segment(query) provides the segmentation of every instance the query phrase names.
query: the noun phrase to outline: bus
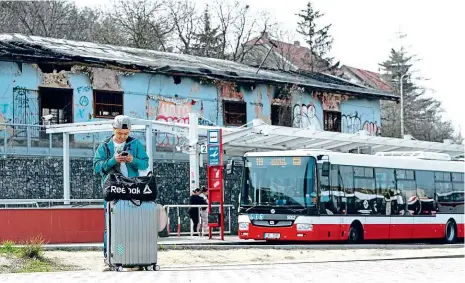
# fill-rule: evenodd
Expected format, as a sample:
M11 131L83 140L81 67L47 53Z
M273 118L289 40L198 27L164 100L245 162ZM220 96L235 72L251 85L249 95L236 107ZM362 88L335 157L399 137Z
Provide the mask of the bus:
M350 243L360 243L366 240L441 239L448 243L453 243L464 237L464 162L454 160L447 154L423 152L381 152L371 155L334 152L325 150L302 149L298 150L259 152L251 152L244 155L243 175L238 218L238 235L240 239L276 241L346 241Z

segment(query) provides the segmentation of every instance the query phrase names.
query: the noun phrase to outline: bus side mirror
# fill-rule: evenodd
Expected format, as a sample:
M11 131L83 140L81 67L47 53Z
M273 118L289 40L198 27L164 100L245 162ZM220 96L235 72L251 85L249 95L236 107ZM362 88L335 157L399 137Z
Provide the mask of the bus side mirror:
M330 175L330 162L325 161L325 162L322 163L322 176L327 177Z

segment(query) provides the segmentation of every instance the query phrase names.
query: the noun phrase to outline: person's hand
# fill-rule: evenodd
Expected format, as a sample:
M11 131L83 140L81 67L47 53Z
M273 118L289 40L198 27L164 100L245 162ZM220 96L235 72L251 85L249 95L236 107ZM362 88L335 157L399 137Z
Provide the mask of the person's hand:
M115 154L115 158L118 163L125 162L126 160L126 156L122 156L121 154Z
M127 156L125 156L125 162L130 163L133 161L133 157L129 152Z

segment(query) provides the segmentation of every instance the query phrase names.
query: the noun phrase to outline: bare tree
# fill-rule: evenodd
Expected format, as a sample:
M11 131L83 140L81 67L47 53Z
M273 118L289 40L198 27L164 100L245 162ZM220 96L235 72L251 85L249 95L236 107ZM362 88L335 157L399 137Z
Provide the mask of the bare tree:
M15 33L76 40L93 41L96 39L95 23L99 22L101 14L97 11L89 8L80 9L76 7L74 3L61 0L55 1L4 1L0 2L0 32Z
M248 52L252 50L253 46L246 45L250 40L254 38L255 43L258 43L264 34L274 26L274 23L266 12L260 11L256 12L252 11L250 6L237 0L230 1L228 0L216 0L213 4L213 10L215 11L216 19L219 23L220 27L220 31L222 38L222 43L220 52L222 55L222 59L227 59L239 62L243 62Z
M110 18L124 33L129 46L139 48L166 51L168 51L170 35L174 29L171 18L165 4L162 0L118 0L114 5L113 9L110 13Z
M199 24L200 18L198 11L196 9L195 3L190 0L168 0L166 4L170 16L173 22L175 34L177 35L177 40L173 40L180 46L176 46L176 50L184 54L191 54L191 48L194 40L193 38L196 32L199 28Z

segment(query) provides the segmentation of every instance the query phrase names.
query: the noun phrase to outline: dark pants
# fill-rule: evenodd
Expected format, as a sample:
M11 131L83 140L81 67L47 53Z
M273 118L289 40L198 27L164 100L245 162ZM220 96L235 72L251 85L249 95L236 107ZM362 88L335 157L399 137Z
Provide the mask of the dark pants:
M193 230L196 234L198 232L199 216L198 210L192 210L189 215L193 223Z

